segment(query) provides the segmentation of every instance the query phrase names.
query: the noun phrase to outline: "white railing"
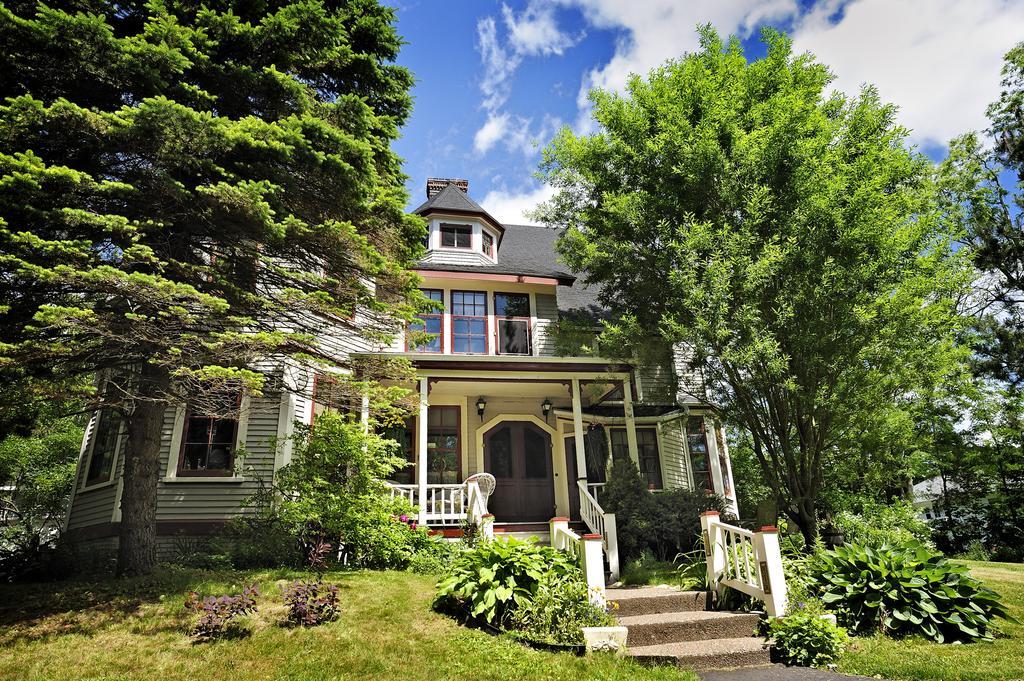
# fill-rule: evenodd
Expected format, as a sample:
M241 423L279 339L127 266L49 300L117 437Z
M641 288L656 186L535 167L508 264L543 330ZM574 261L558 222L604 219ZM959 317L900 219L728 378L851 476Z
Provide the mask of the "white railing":
M763 601L768 615L774 617L784 616L787 609L786 586L777 532L774 527L763 527L759 532L753 532L719 521L719 513L711 511L701 515L702 534L707 558L708 588L720 594L723 587L730 587Z
M598 607L606 607L605 589L604 562L601 537L595 534L581 536L569 529L569 518L553 518L549 523L551 547L570 554L581 566L588 586L589 600Z
M601 535L607 555L610 575L613 582L618 580L620 575L617 541L617 529L615 515L604 511L590 490L591 485L582 480L577 480L580 496L580 510L582 518L592 533Z
M393 497L402 497L421 510L423 521L429 524L458 524L466 519L466 509L467 493L465 484L427 484L426 495L423 500L419 499L418 485L387 483Z
M595 500L599 500L599 494L600 490L604 487L606 483L596 482L588 482L586 487Z

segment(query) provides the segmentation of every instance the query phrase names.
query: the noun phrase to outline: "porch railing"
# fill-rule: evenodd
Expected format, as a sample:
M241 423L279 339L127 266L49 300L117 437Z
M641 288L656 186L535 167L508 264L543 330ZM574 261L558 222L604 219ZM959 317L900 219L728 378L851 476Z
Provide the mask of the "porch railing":
M601 536L607 556L610 575L613 582L619 579L620 571L617 542L617 531L615 515L611 513L606 513L590 490L592 484L588 484L583 480L577 480L579 491L581 516L591 532Z
M466 519L467 490L465 484L435 484L427 485L426 495L424 499L419 499L419 487L415 484L406 484L386 483L390 490L393 497L403 497L412 505L420 508L423 521L429 524L458 524Z
M551 547L569 554L581 565L588 587L588 595L591 602L600 607L606 607L604 562L601 536L595 533L581 536L569 529L569 518L552 518L549 524Z
M777 533L775 527L762 527L760 531L754 532L721 522L717 512L711 511L701 515L702 534L707 558L708 588L720 594L724 587L731 587L762 601L769 616L780 617L785 615L787 607L786 585Z

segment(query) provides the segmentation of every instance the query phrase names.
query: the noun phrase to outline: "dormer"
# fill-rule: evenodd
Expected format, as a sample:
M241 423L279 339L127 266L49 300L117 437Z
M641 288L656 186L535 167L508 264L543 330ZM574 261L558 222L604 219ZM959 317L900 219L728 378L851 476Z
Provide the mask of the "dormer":
M428 219L427 253L424 262L462 265L495 265L498 261L498 252L505 228L468 195L468 181L463 179L431 178L427 180L426 190L427 200L413 212Z

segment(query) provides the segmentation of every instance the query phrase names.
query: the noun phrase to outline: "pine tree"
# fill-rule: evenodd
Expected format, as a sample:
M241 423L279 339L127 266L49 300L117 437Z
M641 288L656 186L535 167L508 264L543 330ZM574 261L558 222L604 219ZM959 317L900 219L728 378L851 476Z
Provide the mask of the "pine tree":
M410 110L411 73L394 63L400 47L392 11L373 0L232 2L111 2L86 0L58 4L13 1L0 7L0 221L0 361L8 372L68 377L111 372L122 379L96 400L126 413L126 433L119 571L123 574L147 573L154 565L157 465L163 415L167 405L240 388L258 394L267 383L255 360L268 357L316 358L316 320L330 318L364 335L389 332L389 325L357 329L351 317L357 308L378 319L406 319L415 305L415 283L405 268L417 256L424 231L420 220L406 215L401 161L389 148Z

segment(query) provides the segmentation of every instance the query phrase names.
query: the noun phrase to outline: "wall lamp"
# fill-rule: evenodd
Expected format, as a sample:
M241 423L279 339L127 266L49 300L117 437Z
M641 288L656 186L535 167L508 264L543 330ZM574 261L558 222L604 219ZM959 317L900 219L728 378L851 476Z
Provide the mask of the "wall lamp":
M551 401L546 397L541 405L542 412L546 422L548 420L548 416L553 406Z
M482 397L478 397L476 403L476 407L478 415L482 421L483 414L486 408L486 400Z

